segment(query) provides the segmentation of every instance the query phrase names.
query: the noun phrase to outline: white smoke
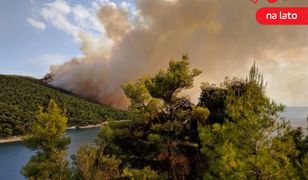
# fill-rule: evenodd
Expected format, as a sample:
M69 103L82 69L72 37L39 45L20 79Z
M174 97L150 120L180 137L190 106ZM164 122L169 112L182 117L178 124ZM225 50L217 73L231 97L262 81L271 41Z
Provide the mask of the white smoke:
M197 79L196 87L192 91L196 98L198 94L199 83L203 81L220 82L226 75L231 76L235 75L244 77L253 61L255 59L269 82L269 94L274 98L289 104L303 104L308 102L304 97L308 96L308 81L304 80L308 78L305 68L308 64L307 54L308 44L308 28L303 26L260 26L255 19L255 11L266 3L256 5L247 0L238 1L220 0L136 0L136 8L134 13L130 13L124 6L118 6L113 3L104 3L97 14L106 32L106 36L96 39L88 35L79 35L82 42L81 50L85 54L80 58L74 58L70 61L59 66L52 66L50 71L54 79L51 84L95 100L118 107L127 107L128 102L121 89L121 84L145 75L151 75L167 65L170 58L176 58L187 52L189 52L193 66L204 70L203 75ZM281 1L276 5L291 6L307 5L308 2L298 1L287 2Z

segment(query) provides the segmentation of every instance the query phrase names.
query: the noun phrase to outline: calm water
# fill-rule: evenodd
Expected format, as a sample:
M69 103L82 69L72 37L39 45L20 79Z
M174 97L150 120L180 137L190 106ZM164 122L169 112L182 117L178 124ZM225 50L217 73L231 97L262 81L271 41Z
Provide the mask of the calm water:
M307 128L308 126L307 118L308 116L308 107L286 107L285 113L284 111L281 116L287 120L290 120L290 122L293 127L297 127L302 126L300 127Z
M22 167L29 159L33 153L25 148L21 142L13 142L15 143L0 144L0 180L15 180L24 179L20 172ZM94 128L90 129L67 130L67 135L71 137L71 143L69 149L69 155L74 154L80 145L94 143L94 140L100 128ZM285 111L281 116L287 119L291 120L291 125L295 127L300 126L307 127L307 122L306 120L308 112L308 107L287 107Z
M0 180L17 180L24 179L20 172L23 165L27 163L33 152L28 150L21 142L13 142L15 143L0 144ZM68 151L69 156L75 153L80 145L85 144L89 144L93 143L100 128L93 128L89 129L68 130L67 135L71 137L71 143L69 147L69 153Z

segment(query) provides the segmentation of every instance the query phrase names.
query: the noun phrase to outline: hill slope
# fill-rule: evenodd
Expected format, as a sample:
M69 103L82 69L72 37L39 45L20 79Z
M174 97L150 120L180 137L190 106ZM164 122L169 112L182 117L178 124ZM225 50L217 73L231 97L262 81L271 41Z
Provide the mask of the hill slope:
M72 93L52 87L40 81L40 80L28 77L5 75L0 75L0 138L25 134L31 124L35 119L35 112L38 108L38 106L46 107L50 99L54 99L61 108L66 110L66 113L68 117L68 126L82 126L92 124L97 124L102 122L109 118L115 119L116 120L128 118L128 113L124 111L118 110L108 106L89 101L72 94Z

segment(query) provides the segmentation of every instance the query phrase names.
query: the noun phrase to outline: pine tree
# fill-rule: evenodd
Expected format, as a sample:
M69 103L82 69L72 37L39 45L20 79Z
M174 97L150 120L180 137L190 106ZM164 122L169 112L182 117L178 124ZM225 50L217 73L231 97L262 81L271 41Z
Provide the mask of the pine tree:
M162 70L153 77L146 77L141 79L136 82L131 82L122 86L127 97L131 99L130 111L136 114L135 118L131 122L117 123L110 123L113 138L109 145L105 150L111 154L115 154L121 159L123 164L127 167L124 172L133 175L147 177L142 175L151 174L154 176L156 171L159 177L166 177L170 179L184 179L189 177L193 178L197 178L199 151L199 139L197 129L197 124L206 120L209 113L206 108L198 107L191 103L189 99L185 97L179 97L179 92L192 87L194 78L202 72L196 69L190 70L190 62L187 55L184 55L181 61L169 61L169 67L166 71Z
M58 107L54 100L50 100L47 111L45 113L41 107L40 107L37 115L37 119L35 123L33 123L32 129L28 136L25 139L25 144L27 148L37 151L35 155L33 155L27 164L22 168L22 173L26 178L31 179L53 179L57 180L66 179L70 176L70 172L68 167L68 163L65 159L67 149L71 139L64 136L67 125L67 119L62 111Z
M278 121L279 117L279 113L283 110L283 106L271 101L265 94L265 84L262 76L254 64L246 81L237 79L225 82L222 88L224 89L223 108L223 123L215 123L202 126L199 127L200 137L202 144L202 153L206 156L207 166L204 170L204 179L299 179L292 162L291 157L296 157L298 153L293 139L290 135L291 129L288 123Z

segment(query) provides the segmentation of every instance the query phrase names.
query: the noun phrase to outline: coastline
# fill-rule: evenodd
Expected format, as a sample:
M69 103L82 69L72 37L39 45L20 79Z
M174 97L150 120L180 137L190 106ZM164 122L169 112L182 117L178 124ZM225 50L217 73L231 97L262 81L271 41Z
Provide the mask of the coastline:
M17 142L21 142L25 136L11 136L13 137L4 138L0 138L0 144L3 144ZM107 121L105 122L104 122L100 124L93 125L79 126L71 126L66 128L66 130L74 130L83 129L96 128L100 127L105 124L106 124L110 123ZM132 120L116 120L118 121L113 121L118 123L121 122L128 122Z
M23 141L23 138L26 136L11 136L13 137L4 138L0 138L0 144L4 144L8 143L19 142ZM66 130L76 130L81 129L96 128L101 127L104 123L95 125L79 126L75 126L67 127Z
M24 136L12 136L12 137L0 139L0 144L10 143L14 142L18 142L22 141L23 137Z

